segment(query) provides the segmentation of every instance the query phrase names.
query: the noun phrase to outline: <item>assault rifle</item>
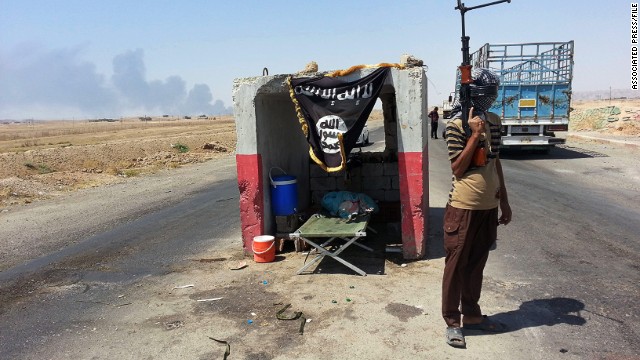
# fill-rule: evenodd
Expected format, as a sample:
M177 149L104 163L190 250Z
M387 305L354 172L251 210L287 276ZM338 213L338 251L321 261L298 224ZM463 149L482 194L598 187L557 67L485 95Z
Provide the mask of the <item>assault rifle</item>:
M462 114L461 113L462 125L466 135L470 137L471 131L468 124L469 116L469 111L472 106L471 96L496 95L497 89L493 86L489 86L485 87L472 85L473 80L471 74L472 66L470 62L469 45L470 37L465 35L465 13L471 10L506 2L510 4L511 0L501 0L470 7L466 7L460 0L456 0L458 5L455 9L460 11L462 23L462 62L459 68L461 78L459 96Z

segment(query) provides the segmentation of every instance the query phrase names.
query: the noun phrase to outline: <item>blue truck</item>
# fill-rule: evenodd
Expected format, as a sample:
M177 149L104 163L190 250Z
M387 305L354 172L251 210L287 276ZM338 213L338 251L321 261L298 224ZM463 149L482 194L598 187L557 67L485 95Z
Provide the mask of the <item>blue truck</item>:
M486 44L471 55L471 66L489 68L497 73L501 80L498 97L489 110L501 116L503 126L502 130L501 145L506 148L524 148L539 149L547 153L553 145L565 143L565 139L556 137L556 133L568 131L568 127L571 108L571 88L573 68L574 41L509 44ZM456 85L456 100L459 95L460 83L460 75L458 70Z

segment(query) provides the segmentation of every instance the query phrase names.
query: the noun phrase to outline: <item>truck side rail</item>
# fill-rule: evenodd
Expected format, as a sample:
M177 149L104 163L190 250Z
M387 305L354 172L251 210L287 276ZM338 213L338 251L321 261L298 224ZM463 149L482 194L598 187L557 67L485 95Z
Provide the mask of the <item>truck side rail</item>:
M503 85L524 84L552 84L560 82L571 84L573 71L573 55L574 41L567 42L549 42L514 44L486 44L477 51L471 55L473 67L480 67L489 68L500 74Z

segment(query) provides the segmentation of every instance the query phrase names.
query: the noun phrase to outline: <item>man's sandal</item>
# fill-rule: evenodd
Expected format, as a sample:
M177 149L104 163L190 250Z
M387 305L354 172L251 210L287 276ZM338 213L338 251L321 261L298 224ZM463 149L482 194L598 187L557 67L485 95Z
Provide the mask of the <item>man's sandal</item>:
M464 324L463 327L466 330L475 330L480 331L498 333L507 331L507 327L505 324L489 319L487 315L483 315L483 318L481 322L477 324Z
M447 344L453 347L460 348L466 348L466 344L464 336L460 327L447 327L446 334Z

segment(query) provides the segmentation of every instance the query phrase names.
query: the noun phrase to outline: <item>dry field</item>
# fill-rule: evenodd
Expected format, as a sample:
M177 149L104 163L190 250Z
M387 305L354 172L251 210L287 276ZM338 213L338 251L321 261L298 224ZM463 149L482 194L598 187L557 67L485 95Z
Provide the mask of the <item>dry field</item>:
M612 135L633 136L640 136L640 99L615 99L610 101L608 100L590 101L574 101L572 104L573 111L571 112L570 131L595 131Z
M185 164L201 162L235 150L236 137L234 120L230 115L211 119L197 119L193 120L154 118L149 121L141 121L134 117L113 122L77 121L49 121L0 124L0 207L16 204L21 204L51 197L64 192L122 181L126 178L155 172L162 169L175 168Z

